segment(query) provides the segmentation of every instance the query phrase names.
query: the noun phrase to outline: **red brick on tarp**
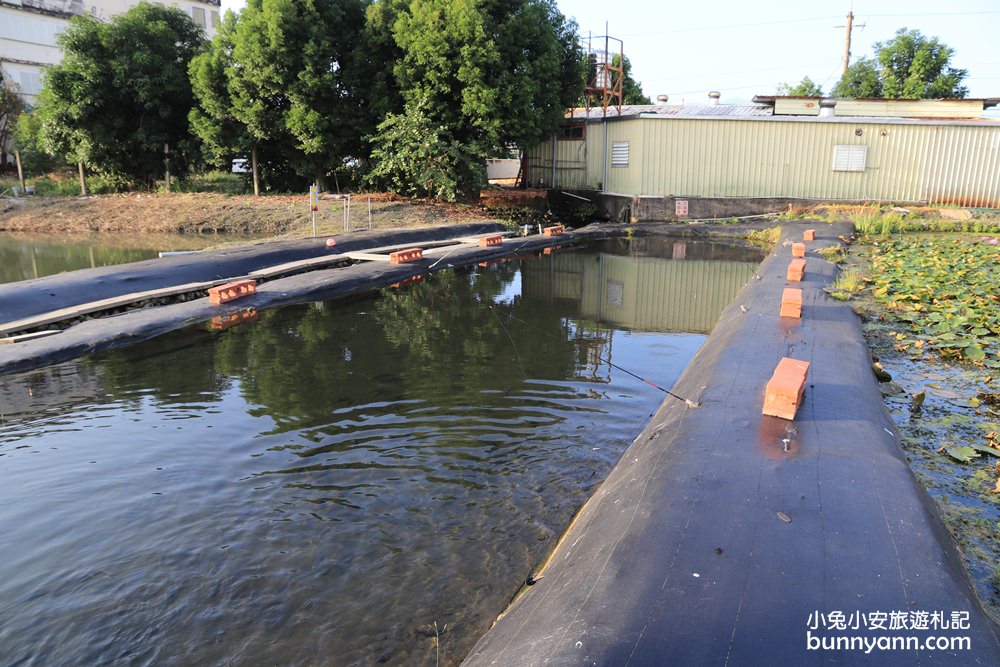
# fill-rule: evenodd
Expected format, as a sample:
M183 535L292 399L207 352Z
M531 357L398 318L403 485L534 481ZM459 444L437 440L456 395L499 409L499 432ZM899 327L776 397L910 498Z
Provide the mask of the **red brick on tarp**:
M805 361L784 357L780 361L766 387L763 409L763 414L790 420L794 419L797 410L802 401L808 371L810 364Z

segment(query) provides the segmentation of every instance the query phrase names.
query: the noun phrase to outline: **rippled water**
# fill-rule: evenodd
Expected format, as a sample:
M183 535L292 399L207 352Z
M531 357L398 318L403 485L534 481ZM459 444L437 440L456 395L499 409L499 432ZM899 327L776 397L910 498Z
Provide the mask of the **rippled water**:
M213 333L200 326L136 346L0 381L0 656L11 665L454 664L461 659L527 577L662 400L661 393L610 366L608 360L669 388L701 343L703 335L639 331L586 318L588 270L613 275L612 264L636 247L619 246L434 275L416 285L348 302L325 302L267 312L253 325ZM598 283L599 295L615 303L641 287L624 279L621 287ZM758 256L748 261L703 262L709 270L751 274Z

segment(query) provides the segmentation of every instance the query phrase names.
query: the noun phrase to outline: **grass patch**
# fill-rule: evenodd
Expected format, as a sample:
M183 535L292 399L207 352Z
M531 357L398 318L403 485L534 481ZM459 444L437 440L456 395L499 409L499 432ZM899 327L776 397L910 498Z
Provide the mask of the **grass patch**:
M781 227L775 227L764 230L753 230L747 233L746 237L750 242L770 248L774 247L780 239L781 231Z
M846 258L846 254L842 245L838 244L834 246L828 246L817 250L816 252L827 261L836 264L840 264L844 262Z
M850 218L859 234L871 238L883 237L909 232L1000 233L1000 217L988 214L962 219L946 218L942 216L942 209L933 209L921 211L886 209L875 207L863 207L852 211Z
M178 193L203 193L246 194L251 190L244 175L230 173L223 171L212 171L192 174L184 179L172 179L171 191ZM26 186L33 187L35 196L50 197L75 197L80 196L79 178L77 172L54 172L49 174L25 179ZM109 194L132 190L113 180L97 174L87 174L86 181L88 194ZM12 196L15 188L20 192L20 183L16 177L2 177L0 181L0 191ZM158 182L155 190L162 193L165 189L163 182Z

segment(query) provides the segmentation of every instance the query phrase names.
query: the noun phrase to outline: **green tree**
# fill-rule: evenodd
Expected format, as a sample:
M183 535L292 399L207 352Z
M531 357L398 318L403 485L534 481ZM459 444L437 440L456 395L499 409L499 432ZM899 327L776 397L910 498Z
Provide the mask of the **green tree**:
M643 93L641 83L632 78L631 71L632 67L629 58L623 55L624 63L622 74L622 104L633 105L647 105L652 103L651 99ZM612 58L613 66L617 67L621 57L616 54Z
M967 75L967 70L952 67L950 63L955 50L940 42L936 37L925 37L920 31L901 28L891 40L874 44L875 55L872 59L862 58L852 65L833 91L833 96L842 97L922 98L962 98L968 94L968 88L961 84Z
M373 137L372 168L365 177L368 183L381 185L394 192L414 197L431 197L452 201L460 197L463 183L477 183L477 171L481 168L481 155L455 139L446 126L435 124L428 114L429 102L425 96L408 102L402 114L389 114L377 129L377 134Z
M24 171L30 174L39 174L52 171L66 164L44 150L39 141L41 130L39 115L35 109L23 113L19 116L12 143L14 149L19 152Z
M363 137L371 132L378 120L368 115L364 73L369 59L364 44L364 3L360 0L251 0L238 15L227 17L209 52L192 65L192 74L201 108L191 116L194 130L211 145L214 157L263 145L271 146L264 157L268 163L304 180L317 180L324 187L326 175L343 164L345 160L365 153Z
M189 62L204 46L202 31L182 11L144 2L104 24L87 15L74 17L58 41L64 52L63 61L47 69L39 104L41 144L50 153L80 163L122 184L151 183L164 172L164 145L170 145L171 173L184 175L197 146L188 129L187 115L194 102L187 71Z
M805 97L823 97L823 92L821 86L812 81L807 75L797 85L792 85L785 83L778 84L776 91L777 95Z
M0 69L0 169L5 168L7 163L7 151L12 145L12 140L20 117L25 108L25 104L16 87L5 79L2 69Z
M565 109L578 97L583 82L574 24L565 18L550 0L378 0L369 12L369 18L392 19L392 40L399 54L392 73L406 109L403 114L440 130L436 135L453 148L456 144L462 156L452 162L457 170L453 175L459 191L473 191L484 177L482 166L474 170L465 168L513 145L528 146L537 143L561 122ZM376 174L388 175L391 166L378 164L389 157L384 151L372 156ZM410 177L406 172L396 172L389 181L400 182Z

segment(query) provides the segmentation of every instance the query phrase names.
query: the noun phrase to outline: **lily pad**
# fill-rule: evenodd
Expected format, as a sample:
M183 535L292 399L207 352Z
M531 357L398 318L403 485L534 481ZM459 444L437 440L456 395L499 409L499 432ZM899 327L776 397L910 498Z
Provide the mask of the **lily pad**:
M1000 450L989 446L977 443L973 443L968 446L978 452L990 455L996 457L1000 457Z
M956 447L945 448L945 452L954 459L963 463L967 463L979 457L979 453L973 447L967 446L960 446Z

